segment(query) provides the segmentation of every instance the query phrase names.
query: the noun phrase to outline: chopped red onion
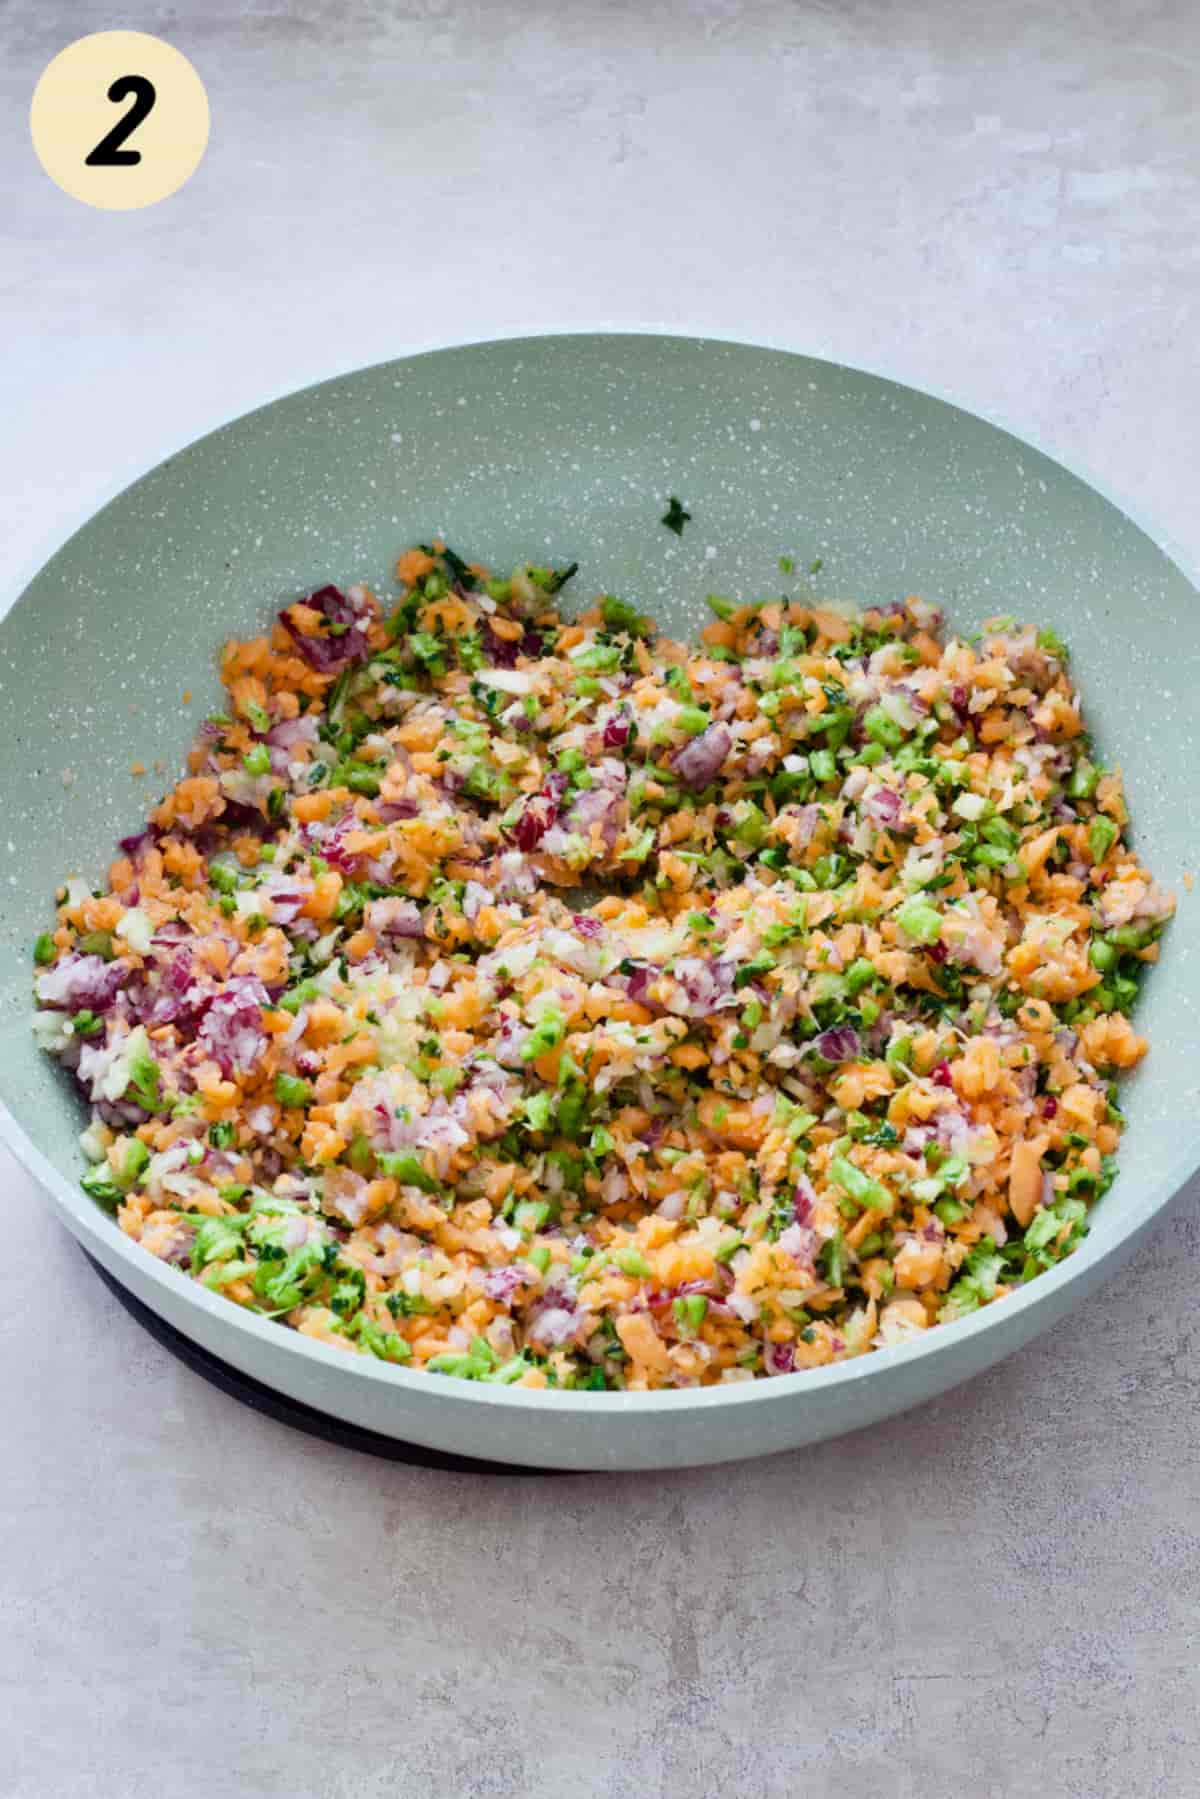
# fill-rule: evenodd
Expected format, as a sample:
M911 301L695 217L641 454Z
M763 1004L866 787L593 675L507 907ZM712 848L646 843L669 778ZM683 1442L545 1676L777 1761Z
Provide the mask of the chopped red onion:
M784 1229L777 1240L777 1246L794 1259L797 1265L806 1268L812 1268L816 1244L815 1232L798 1223L793 1223Z
M864 800L864 808L875 821L886 827L894 826L900 818L902 803L900 795L888 787L879 787Z
M521 1287L526 1284L527 1277L523 1269L511 1265L490 1270L484 1275L483 1288L487 1296L495 1301L506 1305L510 1304Z
M561 771L553 771L548 776L541 791L527 799L512 831L514 840L521 851L528 853L537 848L548 831L556 822L559 815L560 803L569 785L569 778Z
M347 627L339 635L322 637L297 631L290 621L288 609L281 611L278 616L302 656L318 672L331 673L362 657L368 649L367 639L353 604L337 587L326 585L308 596L303 603L308 607L321 613L329 625Z
M35 980L35 991L42 1006L74 1012L85 1008L97 1013L105 1012L111 1007L119 990L131 977L134 971L130 963L119 960L106 962L99 956L70 952Z
M815 1039L814 1047L818 1055L827 1062L836 1063L854 1060L861 1055L861 1042L857 1031L852 1026L842 1025L827 1029Z
M788 834L789 842L796 848L805 848L810 843L818 825L821 815L819 806L814 803L803 805L790 805L784 808L782 815L792 822Z
M483 631L481 640L483 653L491 667L510 669L515 668L520 648L520 640L503 637L496 631L492 621L487 620Z
M714 723L675 752L671 759L672 766L682 781L694 791L700 791L710 785L724 762L732 746L732 735L728 727L722 723Z
M676 960L671 972L677 988L668 1002L668 1009L678 1016L702 1018L721 1008L740 1005L742 996L734 986L738 966L732 957L722 955L708 962L702 957L681 957Z
M550 1305L541 1310L529 1321L527 1333L531 1340L539 1341L551 1347L561 1347L574 1339L587 1318L579 1309Z
M626 977L626 990L629 998L640 1004L645 1002L648 988L652 981L659 971L648 964L639 962L633 965Z
M566 828L587 838L594 824L599 826L606 849L611 850L619 833L621 802L619 796L608 789L596 786L586 790L578 796L566 819Z
M270 876L258 889L259 896L267 901L267 916L275 923L282 925L293 923L314 890L314 883L305 875L291 875L281 873Z
M281 720L269 729L266 740L270 746L290 752L302 745L316 742L318 738L318 718L312 714L306 714L298 718Z
M234 977L216 996L206 1010L196 1035L218 1063L225 1075L252 1070L266 1049L266 1035L262 1027L262 1008L269 1004L269 996L260 982L250 977Z
M473 880L468 880L464 887L462 903L463 916L473 923L484 906L490 903L492 896L490 890L482 884Z
M139 833L119 839L119 846L125 856L136 864L147 850L153 846L155 839L155 833L153 827L147 826Z
M399 897L386 897L368 902L364 909L364 920L368 927L383 937L418 939L423 936L424 930L421 912L415 901Z

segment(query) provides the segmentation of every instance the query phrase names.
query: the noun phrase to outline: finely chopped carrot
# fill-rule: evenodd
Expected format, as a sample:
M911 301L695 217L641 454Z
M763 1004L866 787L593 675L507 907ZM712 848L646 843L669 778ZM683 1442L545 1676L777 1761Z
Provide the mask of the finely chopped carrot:
M570 572L526 565L497 580L436 542L399 557L400 600L388 617L368 590L325 587L286 608L270 635L224 646L228 709L203 726L184 776L113 863L103 892L70 881L36 950L37 1030L92 1102L85 1187L143 1247L241 1305L338 1347L438 1373L535 1387L687 1387L785 1374L891 1345L999 1299L1071 1251L1113 1176L1121 1123L1113 1082L1147 1052L1128 1016L1172 905L1127 846L1121 777L1094 759L1058 639L1000 619L966 642L920 599L865 610L714 601L700 651L658 636L636 608L609 595L565 625L555 597Z

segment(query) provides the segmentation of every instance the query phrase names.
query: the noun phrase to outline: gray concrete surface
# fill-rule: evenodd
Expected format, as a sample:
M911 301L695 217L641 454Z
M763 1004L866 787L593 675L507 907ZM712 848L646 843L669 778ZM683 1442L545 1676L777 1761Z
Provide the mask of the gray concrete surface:
M3 167L0 462L10 598L69 530L147 465L222 419L308 380L438 340L585 323L694 325L862 362L1023 426L1161 523L1199 564L1200 10L1188 1L989 0L746 0L186 0L113 14L89 0L8 0L0 14ZM2 1164L8 1301L0 1311L0 1385L7 1438L0 1492L0 1793L7 1799L202 1799L212 1794L324 1799L662 1799L730 1792L809 1799L1173 1798L1200 1790L1196 1619L1200 1434L1194 1298L1200 1199L1186 1196L1131 1274L1048 1339L976 1384L890 1426L771 1463L662 1478L490 1481L405 1470L319 1446L254 1417L173 1364L105 1295L17 1169ZM95 216L57 192L34 163L25 128L30 90L48 58L74 36L121 22L162 33L191 55L209 86L214 127L208 159L182 194L145 214Z

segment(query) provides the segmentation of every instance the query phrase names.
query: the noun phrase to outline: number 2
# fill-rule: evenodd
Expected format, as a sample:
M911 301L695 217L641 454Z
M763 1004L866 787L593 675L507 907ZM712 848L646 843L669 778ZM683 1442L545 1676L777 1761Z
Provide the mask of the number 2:
M107 98L117 104L132 96L133 104L112 129L98 142L85 159L86 166L112 167L137 165L141 160L141 152L135 149L125 150L120 147L150 113L156 101L156 89L147 78L135 75L126 75L116 79L108 89Z

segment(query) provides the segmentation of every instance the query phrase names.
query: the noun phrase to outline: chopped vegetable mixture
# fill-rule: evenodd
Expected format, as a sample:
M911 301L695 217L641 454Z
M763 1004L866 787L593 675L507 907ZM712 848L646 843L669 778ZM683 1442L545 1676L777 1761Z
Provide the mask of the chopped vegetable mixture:
M72 878L35 952L39 1039L70 1069L92 1106L84 1187L145 1248L236 1303L349 1352L478 1381L583 1389L688 1387L786 1374L894 1345L1005 1296L1071 1251L1113 1175L1122 1119L1114 1081L1146 1052L1128 1017L1172 906L1126 845L1121 778L1092 755L1058 637L1000 618L973 641L945 634L939 612L917 599L858 612L783 597L743 606L716 596L698 648L662 638L635 605L609 595L568 623L556 596L575 570L525 566L501 580L439 543L403 554L391 611L365 589L325 587L283 611L270 634L224 648L227 709L204 724L184 777L119 853L102 892Z

